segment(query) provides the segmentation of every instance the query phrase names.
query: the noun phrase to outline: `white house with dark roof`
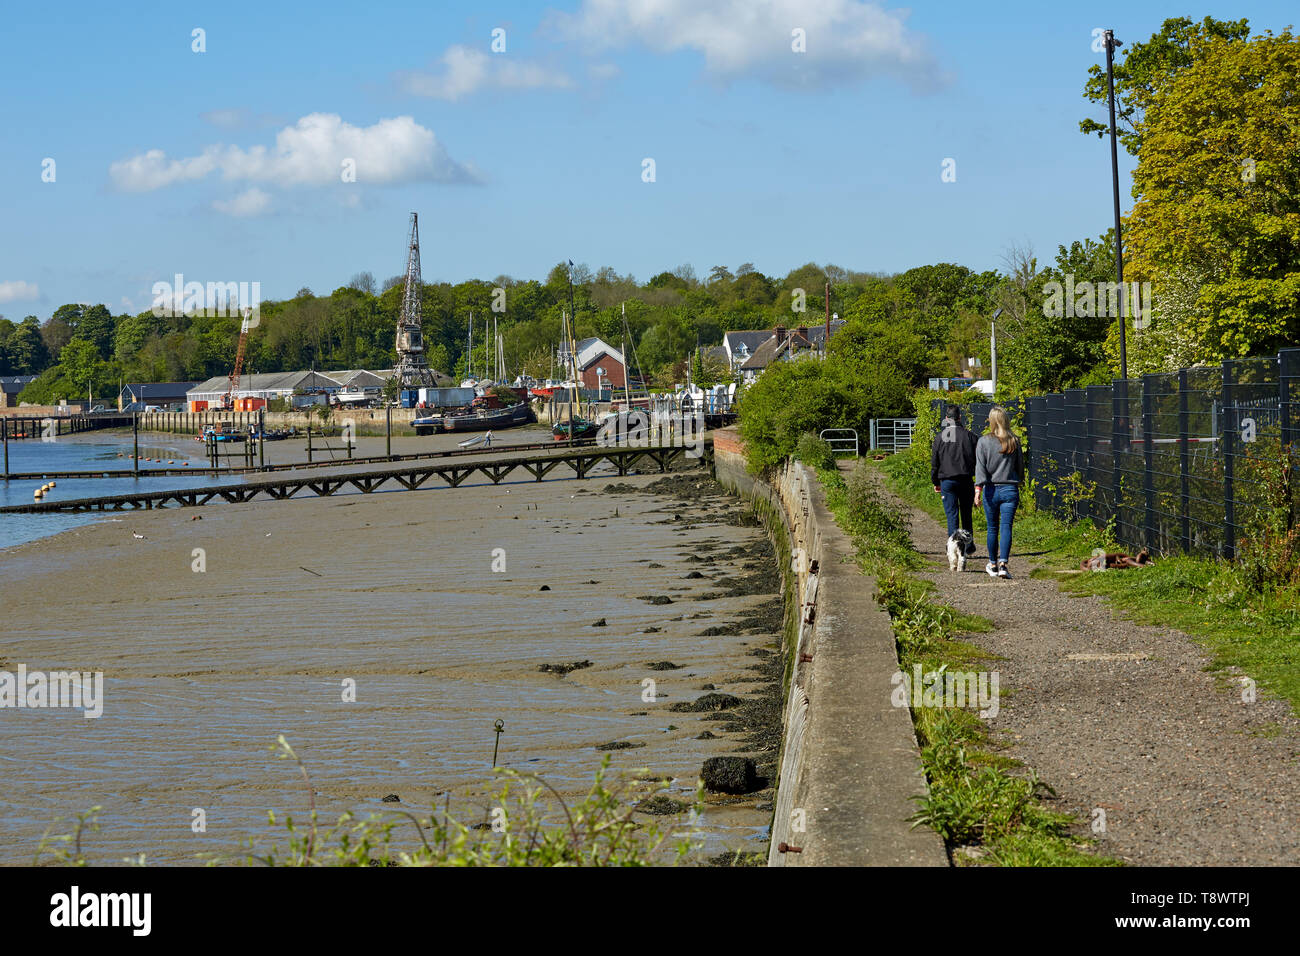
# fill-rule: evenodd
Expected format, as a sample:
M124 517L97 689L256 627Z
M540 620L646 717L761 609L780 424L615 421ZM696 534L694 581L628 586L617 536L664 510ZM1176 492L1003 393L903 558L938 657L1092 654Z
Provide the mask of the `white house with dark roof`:
M737 372L759 346L773 335L773 331L769 329L761 330L735 330L724 333L722 346L725 351L727 361L733 372Z
M740 373L742 384L751 383L770 365L776 362L808 357L825 357L828 330L825 324L801 326L794 329L778 326L772 331L726 333L734 337L735 351L731 353L734 368ZM829 335L833 337L845 324L844 320L833 320L829 325ZM757 346L749 347L752 340L749 336L762 336ZM724 346L728 345L724 335Z

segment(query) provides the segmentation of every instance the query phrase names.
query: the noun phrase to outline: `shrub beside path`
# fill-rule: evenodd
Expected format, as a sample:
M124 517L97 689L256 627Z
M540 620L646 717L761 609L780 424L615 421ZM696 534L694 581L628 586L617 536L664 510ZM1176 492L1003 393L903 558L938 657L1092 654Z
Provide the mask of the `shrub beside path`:
M993 631L963 637L1000 659L970 665L998 671L1003 694L998 716L988 721L995 742L1054 788L1059 798L1048 805L1078 815L1087 834L1098 809L1105 812L1105 832L1093 833L1099 852L1136 865L1271 865L1300 863L1300 724L1284 701L1260 697L1245 704L1239 677L1208 671L1209 657L1183 632L1121 620L1102 598L1061 592L1055 580L1028 577L1039 559L1012 549L1010 582L985 574L984 541L964 573L947 571L945 527L882 487L882 493L910 516L913 545L932 567L918 575L937 584L936 601L992 621ZM1141 570L1102 572L1140 574Z

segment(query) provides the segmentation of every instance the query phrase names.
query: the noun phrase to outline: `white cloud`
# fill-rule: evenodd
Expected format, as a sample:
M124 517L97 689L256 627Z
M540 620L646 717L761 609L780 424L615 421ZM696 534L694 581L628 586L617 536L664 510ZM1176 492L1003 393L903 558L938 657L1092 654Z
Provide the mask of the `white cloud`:
M448 48L441 58L442 69L438 72L402 71L395 75L399 86L406 93L445 100L454 101L483 89L522 89L545 88L567 89L573 87L573 81L564 73L539 64L519 61L508 54L496 54L461 45L455 45Z
M149 191L184 181L204 178L218 168L214 147L210 147L202 156L179 160L169 160L161 149L153 149L125 160L110 164L110 175L117 187L127 191Z
M212 204L214 209L230 216L243 218L258 216L269 207L271 196L257 187L253 187L228 200L215 200Z
M39 287L35 284L20 280L12 280L10 281L0 281L0 303L27 300L33 300L39 297Z
M922 38L906 27L907 10L887 11L877 3L860 0L585 0L577 14L554 13L551 22L561 33L590 49L613 48L638 43L659 54L691 50L703 54L708 72L722 79L755 76L781 86L816 87L859 80L872 75L891 74L919 89L932 89L945 81ZM807 52L795 53L792 48L794 29L803 29Z
M225 180L267 183L282 186L339 184L345 159L354 161L358 184L402 184L416 182L477 182L479 177L472 167L452 160L433 132L406 115L382 120L367 128L350 125L335 114L313 113L278 132L274 146L257 145L246 149L231 145L212 145L196 156L170 160L161 149L153 149L110 165L110 178L119 189L136 192L151 191L184 181L199 180L219 171Z

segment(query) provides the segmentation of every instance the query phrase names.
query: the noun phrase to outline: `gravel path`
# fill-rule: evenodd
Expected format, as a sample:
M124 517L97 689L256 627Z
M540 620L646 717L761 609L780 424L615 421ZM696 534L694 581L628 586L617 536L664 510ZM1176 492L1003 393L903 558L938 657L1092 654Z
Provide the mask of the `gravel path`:
M1138 865L1259 865L1300 863L1300 726L1285 703L1260 697L1252 704L1243 704L1241 685L1204 670L1210 659L1182 632L1122 620L1102 598L1064 594L1053 580L1032 580L1027 575L1039 562L1012 546L1010 582L985 575L984 542L964 574L947 571L945 528L928 515L889 496L911 515L913 543L937 569L919 575L937 584L939 601L992 620L995 630L968 639L1003 659L983 665L998 669L1003 696L999 715L989 721L995 737L1010 745L1006 753L1033 769L1058 792L1054 807L1079 815L1085 833L1097 807L1105 811L1105 833L1096 833L1099 852Z

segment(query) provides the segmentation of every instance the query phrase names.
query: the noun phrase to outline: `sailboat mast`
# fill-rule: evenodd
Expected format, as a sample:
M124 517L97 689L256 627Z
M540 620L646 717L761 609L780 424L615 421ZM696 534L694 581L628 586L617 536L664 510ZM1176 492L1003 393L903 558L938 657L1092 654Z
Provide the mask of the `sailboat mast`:
M627 406L627 412L631 410L629 375L625 338L620 338L620 347L622 362L624 369L624 381L625 399ZM622 322L626 334L627 329L626 316L626 305L624 301L622 304Z
M574 413L573 408L574 404L576 383L570 378L568 410L568 432L569 442L572 446L574 440ZM570 340L567 313L562 310L562 338L566 352L570 350ZM565 368L566 378L569 370Z

